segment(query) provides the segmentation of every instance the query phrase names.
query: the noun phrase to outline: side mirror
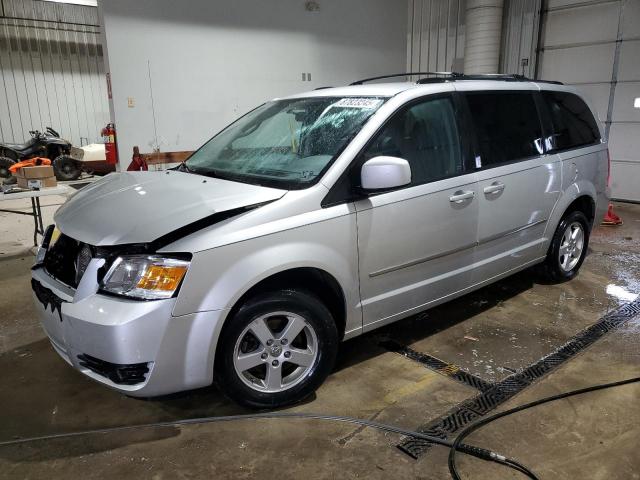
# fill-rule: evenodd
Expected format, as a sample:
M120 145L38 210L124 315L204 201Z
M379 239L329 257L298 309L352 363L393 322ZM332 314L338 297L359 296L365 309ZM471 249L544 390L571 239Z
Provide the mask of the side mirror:
M403 186L411 183L411 169L408 161L400 158L388 156L379 156L366 161L363 165L361 171L361 185L364 190L385 190Z

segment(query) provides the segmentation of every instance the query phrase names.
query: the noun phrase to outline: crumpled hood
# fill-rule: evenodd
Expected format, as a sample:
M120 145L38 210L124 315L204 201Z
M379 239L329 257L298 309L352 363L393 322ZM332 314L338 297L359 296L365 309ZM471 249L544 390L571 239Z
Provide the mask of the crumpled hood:
M135 243L147 243L187 225L217 213L279 199L287 191L206 177L177 171L159 172L126 172L110 174L80 191L66 202L55 214L55 222L63 233L77 240L96 246L104 246Z

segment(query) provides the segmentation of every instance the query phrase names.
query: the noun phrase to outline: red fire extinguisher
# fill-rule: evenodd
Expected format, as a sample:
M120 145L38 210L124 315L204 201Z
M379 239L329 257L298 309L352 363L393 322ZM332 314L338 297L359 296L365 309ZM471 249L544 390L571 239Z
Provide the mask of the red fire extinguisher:
M118 160L116 141L116 134L115 127L113 123L109 123L106 127L103 128L101 133L105 144L106 163L113 165L117 164Z

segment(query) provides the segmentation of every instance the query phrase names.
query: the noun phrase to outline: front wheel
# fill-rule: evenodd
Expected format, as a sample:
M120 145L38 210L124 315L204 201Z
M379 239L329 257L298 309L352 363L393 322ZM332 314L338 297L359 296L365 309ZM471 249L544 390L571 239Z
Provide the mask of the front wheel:
M325 379L333 368L337 354L338 334L334 319L325 305L311 293L297 290L283 290L256 296L245 303L225 326L219 340L216 371L218 383L223 392L240 404L255 408L275 408L299 402L312 393Z
M58 180L68 181L75 180L80 177L82 171L80 162L67 155L60 155L53 160L53 167L55 175Z
M585 215L579 211L574 211L565 216L561 221L555 232L550 245L544 265L544 274L547 280L554 282L560 282L572 279L576 276L583 262L587 252L589 236L589 223Z
M0 157L0 178L9 178L13 175L12 174L9 170L10 167L15 164L15 161L7 157Z

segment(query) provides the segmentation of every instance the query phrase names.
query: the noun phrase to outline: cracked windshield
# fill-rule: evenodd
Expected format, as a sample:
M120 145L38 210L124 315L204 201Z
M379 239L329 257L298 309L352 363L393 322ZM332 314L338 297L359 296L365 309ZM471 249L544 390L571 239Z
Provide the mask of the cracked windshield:
M375 111L384 103L385 99L376 97L316 97L273 101L263 105L238 120L210 140L187 160L186 167L192 172L231 180L289 189L303 188L314 181L358 132Z

